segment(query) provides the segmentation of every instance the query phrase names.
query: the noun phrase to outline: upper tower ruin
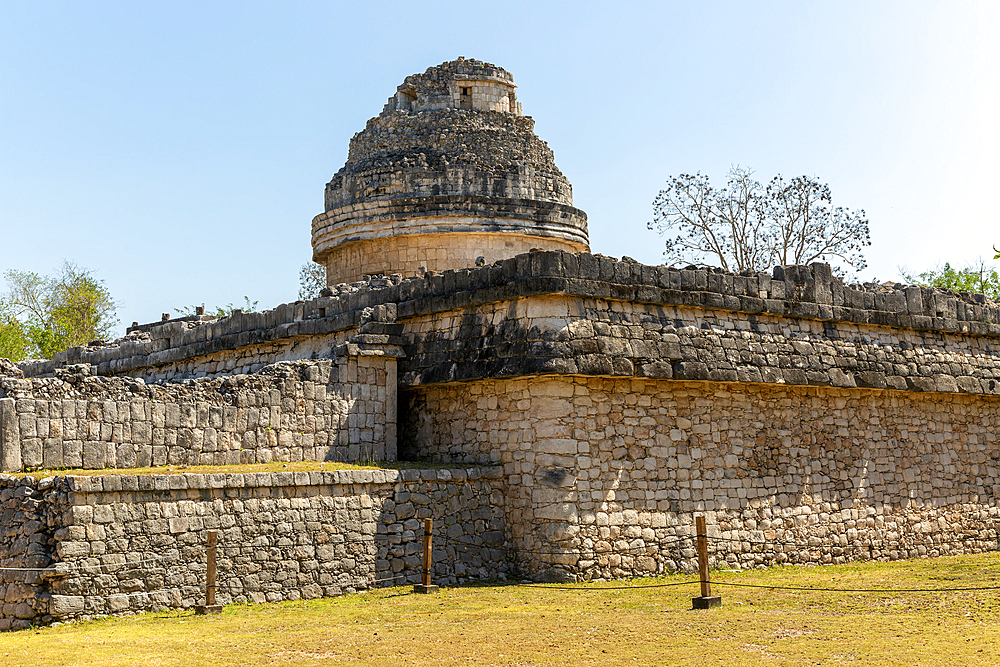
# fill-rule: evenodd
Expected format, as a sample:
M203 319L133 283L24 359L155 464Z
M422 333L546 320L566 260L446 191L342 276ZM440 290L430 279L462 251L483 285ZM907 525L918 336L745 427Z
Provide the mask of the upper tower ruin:
M327 267L327 284L356 281L366 274L415 274L422 268L438 271L474 266L480 256L488 263L537 248L578 252L589 250L585 212L572 207L572 187L555 165L551 149L534 134L534 119L523 115L511 74L492 64L460 58L407 77L377 117L351 139L348 160L325 187L325 211L312 220L313 259Z

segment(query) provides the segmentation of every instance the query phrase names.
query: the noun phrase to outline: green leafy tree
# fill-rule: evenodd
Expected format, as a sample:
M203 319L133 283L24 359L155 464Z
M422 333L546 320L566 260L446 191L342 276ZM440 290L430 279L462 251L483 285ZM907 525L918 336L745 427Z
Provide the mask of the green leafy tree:
M0 357L14 361L19 361L28 357L31 346L24 325L13 316L6 304L0 301Z
M647 226L666 236L664 257L668 263L714 264L728 271L767 270L775 265L804 264L820 261L831 262L835 268L859 271L867 267L862 248L870 245L868 222L863 211L833 206L830 187L811 177L801 176L786 181L779 174L765 186L754 179L750 169L735 167L728 172L726 185L720 188L713 187L707 176L683 174L669 179L654 201L654 218Z
M963 292L983 294L993 301L1000 301L1000 276L995 267L988 265L983 261L979 261L962 269L955 269L949 262L932 270L925 271L918 274L910 274L904 269L900 270L904 279L913 284L950 290L956 292Z
M109 338L118 322L115 312L117 305L102 280L96 279L91 272L67 261L53 277L28 271L8 270L5 274L9 292L2 298L2 320L4 324L4 338L14 356L38 356L49 359L57 352L95 340Z

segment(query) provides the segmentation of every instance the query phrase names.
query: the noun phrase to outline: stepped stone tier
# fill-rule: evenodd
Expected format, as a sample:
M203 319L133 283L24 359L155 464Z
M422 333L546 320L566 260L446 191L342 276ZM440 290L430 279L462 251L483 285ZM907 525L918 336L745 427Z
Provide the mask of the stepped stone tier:
M326 186L325 211L312 222L313 259L327 267L327 284L351 283L368 274L416 274L422 269L437 271L469 267L508 258L534 248L576 251L589 251L585 213L572 206L572 186L555 165L552 150L534 134L534 119L522 115L511 74L489 63L461 58L407 77L379 115L351 140L347 163Z
M149 609L188 607L201 602L207 531L218 531L220 603L307 598L421 580L423 519L435 519L433 578L442 583L517 575L547 581L607 579L697 569L692 539L696 514L708 518L712 563L721 567L829 563L981 552L997 548L1000 511L1000 305L979 296L911 286L845 285L824 263L743 274L647 265L587 253L585 215L572 207L570 186L522 113L510 74L492 65L462 58L408 78L380 115L352 140L349 161L327 187L326 212L313 222L314 256L327 265L330 285L319 298L218 318L203 315L132 327L124 339L69 349L49 361L0 363L0 467L0 544L0 629ZM328 462L395 463L397 459L438 464L434 469L331 470ZM66 468L95 470L95 477L59 473L39 479L22 473ZM303 467L286 473L246 469L260 463ZM219 472L181 472L194 464Z
M68 466L105 470L103 477L0 478L0 504L10 521L0 539L0 566L45 571L0 571L0 628L198 603L205 530L219 530L221 602L295 599L420 580L420 518L434 518L443 533L435 539L435 577L445 582L514 574L542 580L604 579L694 569L693 516L704 513L714 535L712 561L724 567L902 558L979 552L999 546L1000 305L977 296L917 287L845 285L823 264L742 275L654 266L583 253L537 250L485 266L403 278L399 274L336 286L336 294L264 311L140 326L122 341L67 350L53 360L0 368L0 460L9 472ZM133 465L210 465L278 461L366 461L373 457L449 464L442 470L134 475Z

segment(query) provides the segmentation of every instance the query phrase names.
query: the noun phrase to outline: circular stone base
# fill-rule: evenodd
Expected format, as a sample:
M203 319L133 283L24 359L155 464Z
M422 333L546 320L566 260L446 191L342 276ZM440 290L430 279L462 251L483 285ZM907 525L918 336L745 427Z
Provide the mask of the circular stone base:
M486 265L527 252L533 248L574 252L588 252L586 244L554 238L507 232L483 233L458 233L412 234L360 240L342 244L334 248L325 259L328 285L360 281L364 275L397 273L407 276L419 275L421 269L439 272L451 269L475 267L477 258L482 257Z

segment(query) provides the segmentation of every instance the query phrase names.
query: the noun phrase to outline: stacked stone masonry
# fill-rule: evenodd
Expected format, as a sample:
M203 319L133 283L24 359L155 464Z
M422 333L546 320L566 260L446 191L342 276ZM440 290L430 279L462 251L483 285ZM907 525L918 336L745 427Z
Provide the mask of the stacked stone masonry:
M21 630L37 623L50 621L48 615L49 599L43 592L46 585L45 572L36 568L47 568L50 562L52 526L57 522L53 521L53 513L58 514L62 511L44 500L48 485L40 485L32 478L21 479L0 475L0 511L3 517L0 535L0 630Z
M835 371L850 372L856 385L881 387L880 376L863 377L866 372L882 372L887 386L915 391L933 390L937 381L966 393L994 393L1000 373L996 346L1000 335L1000 306L977 295L956 295L940 290L916 287L883 291L843 284L825 265L776 268L773 274L735 275L703 270L678 270L582 253L530 252L486 266L404 278L398 275L336 286L336 296L283 305L271 311L239 314L209 323L165 324L106 347L72 349L50 361L20 364L27 376L45 376L68 364L89 363L99 375L132 375L152 379L231 373L223 358L243 358L249 353L260 366L297 353L331 358L337 345L361 333L371 336L399 335L406 356L400 360L401 384L547 372L608 374L627 374L642 374L645 361L667 361L676 380L703 370L717 374L689 379L756 381L738 373L760 368L762 381L831 384L850 382ZM826 381L807 372L826 372ZM389 340L370 336L365 341Z
M726 567L751 567L776 563L838 563L856 559L899 559L986 551L998 548L1000 450L995 425L1000 419L1000 398L939 393L914 395L905 391L738 383L679 382L640 378L542 376L415 387L406 392L402 454L435 460L502 464L507 481L508 524L525 569L553 579L629 577L696 569L692 532L693 516L706 514L714 537L713 564Z
M432 237L418 236L404 236L372 240L362 243L350 243L343 245L336 256L331 256L327 264L327 272L332 281L339 282L349 279L360 270L363 274L374 275L387 273L393 267L410 275L416 275L421 271L440 272L451 266L456 252L462 256L480 258L490 264L511 256L527 252L538 245L538 236L523 234L508 229L502 234L483 233L459 230L453 233L440 233ZM573 251L577 243L555 239L549 239L548 246L553 247L563 246L565 250Z
M374 268L382 272L412 274L421 267L435 271L473 266L479 256L490 262L536 247L553 250L589 251L586 214L572 206L572 186L555 165L552 149L534 134L534 119L521 115L521 107L515 98L512 75L489 63L459 58L407 78L383 110L351 139L347 162L326 186L324 209L312 222L313 259L327 267L327 284L355 281ZM493 252L477 253L484 240L462 240L466 234L489 237ZM513 235L528 237L511 248L503 243Z
M515 87L512 74L490 63L460 57L459 59L429 68L423 73L408 76L398 88L396 96L390 97L383 111L383 115L392 110L414 111L451 108L467 108L479 110L500 111L521 115L521 105L516 100Z
M204 603L206 530L218 531L218 599L222 604L315 598L392 584L416 583L421 578L423 517L436 519L435 580L446 583L507 576L510 569L500 471L492 468L461 468L452 470L361 470L296 473L214 474L29 478L0 477L0 495L6 512L25 519L19 524L6 521L7 532L0 544L0 561L7 566L40 569L3 573L4 604L0 627L18 629L28 625L158 609L185 608Z
M612 578L694 569L693 517L708 516L714 564L728 568L970 553L997 548L1000 393L1000 305L975 295L916 287L843 284L824 263L736 275L706 269L651 266L589 254L586 213L573 207L572 188L517 99L513 75L490 63L460 57L406 78L382 110L351 140L347 161L326 186L323 212L312 221L313 257L328 270L325 297L222 318L199 316L132 327L122 340L69 349L47 362L0 363L0 461L5 472L74 467L118 470L98 477L0 477L0 628L202 603L206 532L219 531L219 600L224 603L309 598L419 579L422 518L436 521L434 580L441 583L515 575L551 581ZM396 460L398 435L401 456L472 468L154 475L129 474L132 466Z
M998 390L998 306L978 297L920 288L844 285L823 265L779 268L768 274L744 275L650 266L593 255L546 251L527 253L483 267L406 278L396 275L336 286L333 296L210 322L169 323L137 332L121 344L72 350L55 362L21 365L34 384L6 403L45 399L46 374L68 383L79 361L116 374L123 387L144 378L218 375L195 383L204 388L227 382L223 359L295 354L300 349L321 357L302 366L348 363L350 359L398 364L396 381L377 375L370 383L390 391L399 386L402 456L448 463L498 464L504 472L496 482L505 502L493 515L502 518L510 572L550 580L620 577L694 567L690 538L694 514L706 513L713 529L715 563L743 567L775 562L811 563L975 552L996 547Z
M91 367L80 365L56 378L0 380L0 461L5 471L71 468L97 469L181 465L225 465L307 460L349 462L395 460L396 402L395 358L382 356L342 357L334 361L283 362L264 368L259 374L145 384L142 379L97 377L87 374Z

